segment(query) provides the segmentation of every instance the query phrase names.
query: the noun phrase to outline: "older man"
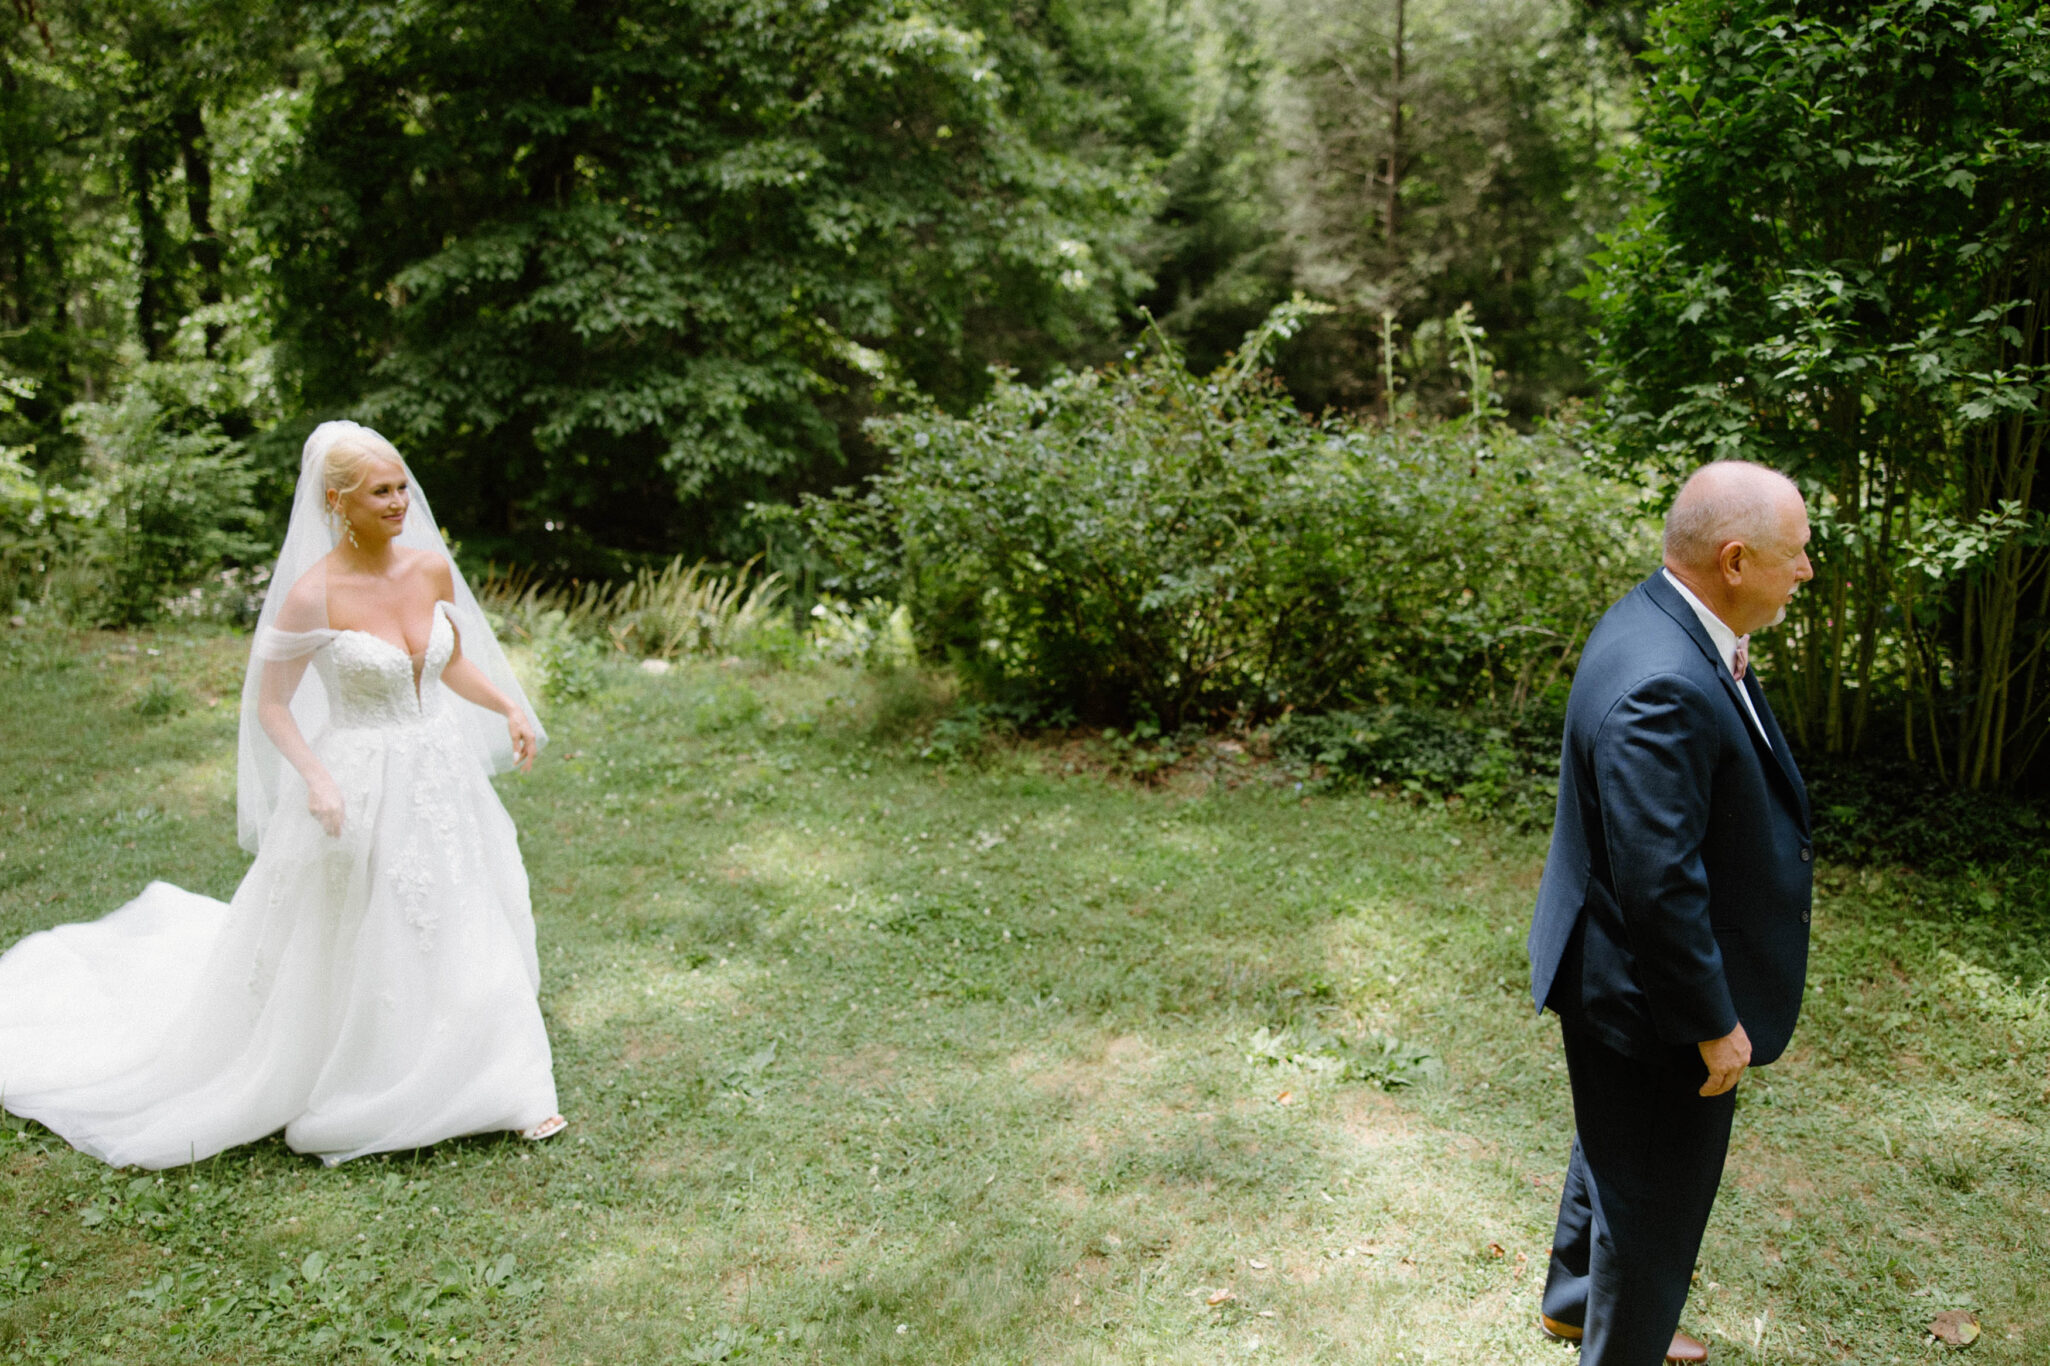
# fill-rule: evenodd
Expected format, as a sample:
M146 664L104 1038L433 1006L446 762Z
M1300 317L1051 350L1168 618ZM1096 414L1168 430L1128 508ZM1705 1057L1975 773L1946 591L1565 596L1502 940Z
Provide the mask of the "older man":
M1706 465L1685 484L1666 520L1663 567L1611 608L1588 640L1568 704L1554 832L1528 943L1534 1003L1560 1017L1576 1125L1539 1324L1550 1335L1582 1341L1581 1366L1643 1366L1706 1359L1706 1346L1676 1330L1722 1171L1740 1076L1783 1052L1796 1021L1804 983L1812 884L1809 801L1794 759L1746 658L1749 634L1781 622L1796 588L1811 577L1806 509L1792 481L1764 467L1735 461Z

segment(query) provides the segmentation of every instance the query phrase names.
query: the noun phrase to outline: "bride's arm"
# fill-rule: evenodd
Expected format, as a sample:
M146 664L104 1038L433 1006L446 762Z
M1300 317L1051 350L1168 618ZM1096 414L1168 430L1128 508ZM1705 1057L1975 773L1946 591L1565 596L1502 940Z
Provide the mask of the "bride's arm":
M456 631L456 643L450 660L442 672L442 681L459 697L505 717L516 764L523 771L530 771L537 749L537 737L524 710L491 682L485 674L462 653L460 631ZM453 602L453 578L445 561L433 565L439 595L444 602Z
M536 736L524 710L493 685L478 667L461 654L459 639L455 653L441 675L442 680L458 697L505 716L517 766L523 771L530 771L536 751Z
M285 760L300 774L308 789L308 809L330 837L340 835L346 808L339 789L304 737L289 706L310 660L303 654L295 658L267 660L262 668L257 720ZM295 592L279 615L278 629L289 633L313 628L306 604L294 601L299 595Z

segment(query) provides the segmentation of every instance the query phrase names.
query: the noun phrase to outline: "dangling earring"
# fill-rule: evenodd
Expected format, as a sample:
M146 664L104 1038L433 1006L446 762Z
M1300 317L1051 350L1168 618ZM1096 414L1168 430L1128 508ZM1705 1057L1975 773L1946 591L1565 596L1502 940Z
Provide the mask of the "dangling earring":
M361 549L352 524L337 503L328 505L326 511L332 527L341 536L346 538L353 548Z

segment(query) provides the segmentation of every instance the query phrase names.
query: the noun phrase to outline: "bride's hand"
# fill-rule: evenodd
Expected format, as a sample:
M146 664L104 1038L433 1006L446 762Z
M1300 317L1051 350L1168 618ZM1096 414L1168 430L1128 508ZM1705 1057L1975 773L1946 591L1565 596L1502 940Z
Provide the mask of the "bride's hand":
M515 707L507 715L508 728L516 765L523 772L530 772L538 748L537 737L523 710Z
M342 831L345 813L345 802L336 784L326 773L320 773L308 785L308 810L329 837L338 837Z

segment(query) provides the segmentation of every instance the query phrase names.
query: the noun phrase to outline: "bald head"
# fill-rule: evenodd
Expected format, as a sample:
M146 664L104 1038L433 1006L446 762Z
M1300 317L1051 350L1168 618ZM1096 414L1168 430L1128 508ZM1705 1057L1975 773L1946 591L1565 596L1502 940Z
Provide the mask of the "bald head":
M1666 567L1740 635L1780 621L1796 588L1814 574L1805 552L1810 529L1799 487L1779 472L1745 461L1720 461L1699 468L1684 485L1666 517L1663 556Z
M1799 489L1785 476L1760 464L1731 460L1704 465L1689 478L1672 505L1665 522L1663 550L1667 565L1707 573L1714 569L1722 547L1734 541L1764 550L1780 540L1787 509L1801 505Z

